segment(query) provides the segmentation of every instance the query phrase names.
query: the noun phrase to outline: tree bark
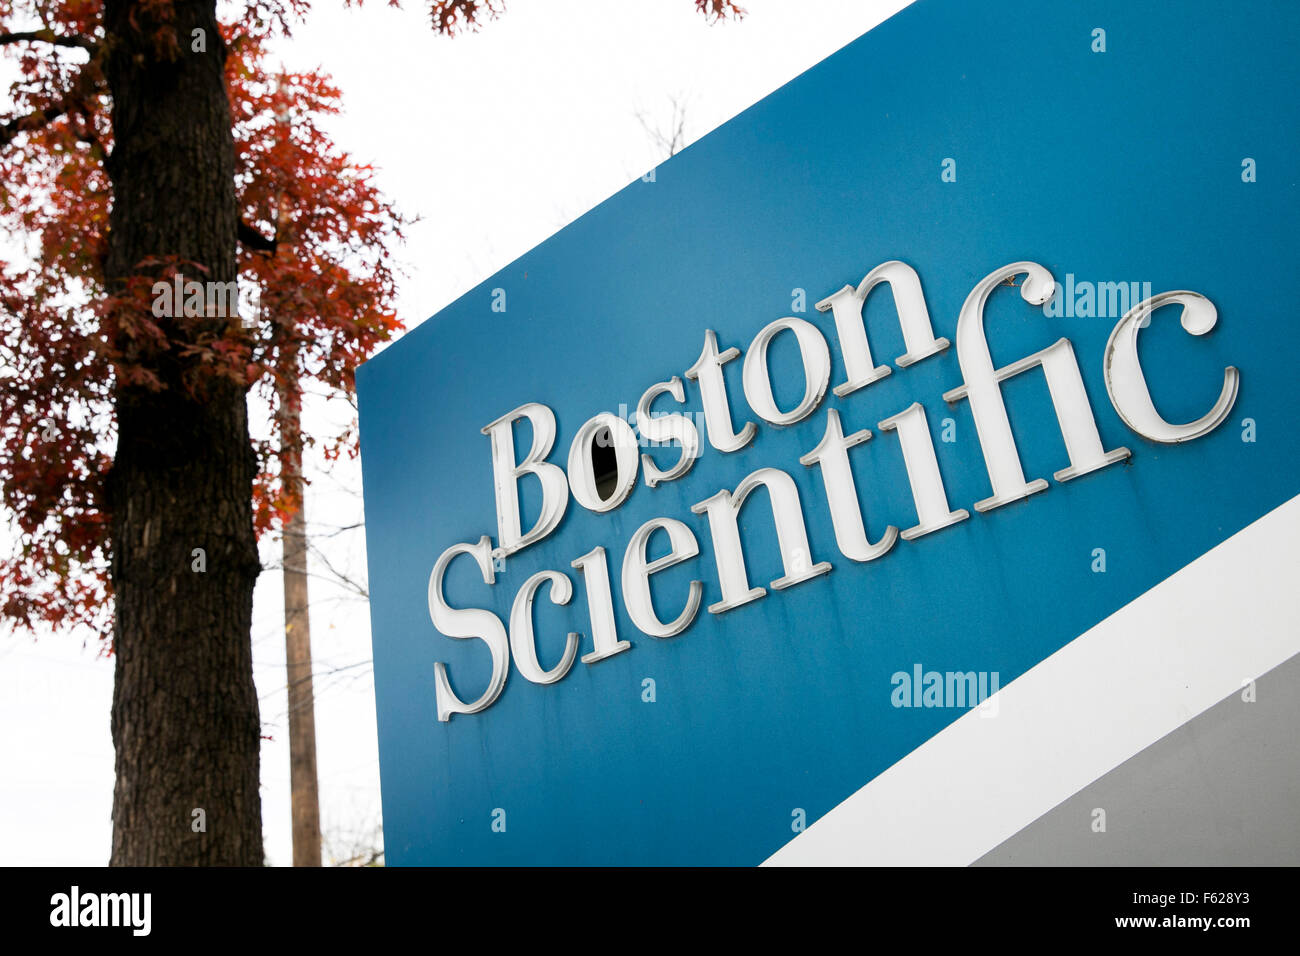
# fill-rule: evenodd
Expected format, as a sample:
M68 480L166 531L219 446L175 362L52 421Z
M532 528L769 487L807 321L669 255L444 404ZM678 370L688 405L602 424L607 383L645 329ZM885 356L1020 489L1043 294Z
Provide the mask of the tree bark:
M244 389L235 383L213 381L194 395L184 385L188 361L174 344L151 364L163 390L118 384L115 398L119 442L108 482L116 611L114 634L116 669L112 721L116 758L112 865L263 865L259 789L260 718L253 680L250 636L253 586L260 569L252 521L251 486L256 464L250 445ZM170 5L106 0L106 75L112 96L113 151L107 165L114 193L106 272L112 293L120 291L148 257L174 256L206 266L207 274L187 278L224 282L235 280L237 215L231 121L222 70L225 52L217 27L215 1L174 0ZM177 42L170 52L157 39L169 27ZM203 30L204 52L192 51L195 30ZM191 321L187 331L170 329L178 339L198 334ZM224 328L228 319L214 318L211 329Z

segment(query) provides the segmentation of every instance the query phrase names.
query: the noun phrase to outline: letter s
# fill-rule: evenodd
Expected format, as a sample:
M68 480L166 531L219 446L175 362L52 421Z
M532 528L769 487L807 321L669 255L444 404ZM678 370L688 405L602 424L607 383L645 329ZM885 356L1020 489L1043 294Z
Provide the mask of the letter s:
M509 642L507 632L501 620L489 610L477 608L456 609L448 605L443 594L442 583L447 568L456 555L465 554L475 557L486 583L494 584L490 537L484 535L476 544L458 543L445 550L436 562L429 579L428 598L430 617L435 628L445 636L459 639L478 638L487 644L492 654L492 674L487 688L479 699L468 705L460 700L450 687L445 663L435 662L436 705L439 720L447 722L454 713L474 714L484 710L494 702L504 688L508 674L509 656Z

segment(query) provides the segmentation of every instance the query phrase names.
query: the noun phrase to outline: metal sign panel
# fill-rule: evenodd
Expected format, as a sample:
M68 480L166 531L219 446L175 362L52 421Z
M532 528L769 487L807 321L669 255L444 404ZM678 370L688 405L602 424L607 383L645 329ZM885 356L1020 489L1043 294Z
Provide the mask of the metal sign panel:
M440 312L360 369L359 388L386 851L390 863L759 864L784 847L811 846L817 821L957 722L976 741L1005 722L1051 716L998 710L1014 682L1300 492L1296 311L1299 132L1293 118L1299 7L1265 3L972 4L922 0L845 48L628 187ZM1236 612L1242 629L1269 629L1268 614L1294 612L1294 596L1274 594ZM1130 706L1080 671L1100 726ZM1076 738L1041 745L1078 763ZM1122 639L1139 648L1148 630L1134 626Z

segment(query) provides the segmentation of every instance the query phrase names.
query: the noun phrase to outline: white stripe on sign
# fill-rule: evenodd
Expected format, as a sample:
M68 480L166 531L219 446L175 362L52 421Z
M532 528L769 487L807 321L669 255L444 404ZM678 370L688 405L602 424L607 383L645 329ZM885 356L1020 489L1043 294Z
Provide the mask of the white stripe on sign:
M984 704L996 713L971 710L842 802L770 857L763 865L968 865L1112 769L1300 651L1300 495L1267 514L1136 599L1000 690Z

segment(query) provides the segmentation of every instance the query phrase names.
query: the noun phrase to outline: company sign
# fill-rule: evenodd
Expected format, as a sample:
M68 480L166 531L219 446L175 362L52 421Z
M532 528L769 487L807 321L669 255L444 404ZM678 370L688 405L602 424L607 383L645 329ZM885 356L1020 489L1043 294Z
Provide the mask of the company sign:
M1002 2L997 11L922 0L615 196L442 311L360 370L359 383L386 846L391 863L665 863L860 862L900 834L962 830L962 849L913 846L915 861L972 862L1077 790L1180 723L1300 649L1285 622L1295 599L1240 640L1227 689L1193 674L1223 672L1210 623L1148 610L1190 573L1300 493L1294 388L1297 195L1287 169L1300 144L1295 125L1263 119L1290 99L1286 45L1222 23L1214 4L1123 4L1099 13ZM1023 804L977 835L952 807L993 791L979 780L929 804L957 771L940 747L1012 753ZM1132 626L1118 639L1181 676L1137 711L1107 692L1140 675L1096 635L1143 610L1165 624ZM1061 726L1073 694L1095 709L1109 745L1026 746L1015 728ZM1151 650L1182 627L1186 660ZM1238 561L1230 575L1258 585L1268 574ZM1217 45L1209 62L1182 52L1211 35ZM1297 17L1259 4L1282 36ZM998 24L1033 24L1034 44ZM1092 654L1064 677L1052 662Z

